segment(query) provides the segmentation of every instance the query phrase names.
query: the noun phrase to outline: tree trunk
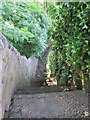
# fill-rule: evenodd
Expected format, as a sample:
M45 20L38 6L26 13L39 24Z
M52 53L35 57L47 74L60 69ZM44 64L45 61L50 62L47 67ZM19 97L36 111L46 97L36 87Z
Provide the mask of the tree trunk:
M76 81L74 75L74 70L72 73L72 77L73 85L73 89L76 90L77 88Z
M46 11L48 15L48 5L47 0L44 0L44 8Z
M80 73L82 84L83 89L85 86L84 80L84 76L83 71L80 70Z

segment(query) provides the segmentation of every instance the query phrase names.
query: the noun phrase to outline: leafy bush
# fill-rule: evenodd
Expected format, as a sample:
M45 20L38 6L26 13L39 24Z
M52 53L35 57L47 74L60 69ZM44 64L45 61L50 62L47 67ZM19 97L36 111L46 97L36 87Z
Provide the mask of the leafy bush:
M67 80L69 81L81 79L82 80L82 84L83 86L84 82L88 80L89 78L90 63L89 59L90 55L90 50L89 45L90 47L89 34L90 30L89 29L89 22L88 18L89 8L89 3L77 2L79 3L61 3L59 2L55 5L57 6L54 14L56 14L55 21L55 28L53 31L53 43L51 52L49 56L50 63L53 63L49 65L51 67L49 67L51 71L51 76L53 75L57 76L59 80L63 82L64 81L67 82ZM66 78L66 81L65 80Z
M6 37L9 42L16 47L21 54L27 56L25 57L29 57L33 54L37 55L35 56L40 56L42 52L46 48L46 44L48 39L48 35L47 35L50 25L50 20L48 16L46 14L41 4L40 3L30 2L15 2L13 5L13 2L2 2L2 21L1 23L2 31L1 31Z

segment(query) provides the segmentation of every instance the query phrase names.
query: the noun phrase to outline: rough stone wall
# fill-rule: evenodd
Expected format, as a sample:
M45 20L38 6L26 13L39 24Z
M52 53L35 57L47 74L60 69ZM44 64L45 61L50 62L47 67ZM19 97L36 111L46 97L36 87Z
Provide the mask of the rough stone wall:
M51 42L48 48L47 46L47 49L43 52L41 57L38 61L38 65L36 74L36 78L35 79L37 83L37 81L44 82L46 79L47 75L46 70L47 58L52 46Z
M3 117L5 109L6 110L8 110L10 103L10 101L14 91L19 88L24 88L24 86L29 85L30 85L30 83L33 79L34 78L35 78L37 66L38 64L38 59L33 56L32 56L28 59L25 57L21 56L17 50L7 42L6 38L0 33L0 120Z
M2 82L1 79L2 79L2 54L1 54L1 48L0 48L0 120L1 120L2 117ZM0 46L1 47L1 46Z

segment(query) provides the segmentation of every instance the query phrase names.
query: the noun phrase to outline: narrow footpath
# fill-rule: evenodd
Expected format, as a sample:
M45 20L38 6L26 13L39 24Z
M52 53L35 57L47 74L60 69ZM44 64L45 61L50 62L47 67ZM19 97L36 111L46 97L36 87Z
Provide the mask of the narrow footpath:
M14 96L11 102L10 108L8 112L6 112L5 117L8 118L88 118L88 95L79 90L73 91L63 91L57 87L49 87L37 86L39 87L34 86L33 87L29 87L25 89L16 91Z

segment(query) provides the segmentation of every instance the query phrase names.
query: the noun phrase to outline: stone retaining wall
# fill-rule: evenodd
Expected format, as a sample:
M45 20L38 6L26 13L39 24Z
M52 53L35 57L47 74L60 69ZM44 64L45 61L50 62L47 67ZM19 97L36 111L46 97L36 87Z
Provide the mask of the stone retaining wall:
M35 78L37 66L38 64L38 59L33 56L32 56L28 59L25 57L21 56L19 52L11 45L7 42L6 38L0 33L0 120L3 117L5 110L8 110L10 103L10 101L12 97L14 91L19 88L24 88L24 86L29 85L30 85L30 83L33 79L34 78Z

